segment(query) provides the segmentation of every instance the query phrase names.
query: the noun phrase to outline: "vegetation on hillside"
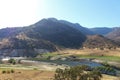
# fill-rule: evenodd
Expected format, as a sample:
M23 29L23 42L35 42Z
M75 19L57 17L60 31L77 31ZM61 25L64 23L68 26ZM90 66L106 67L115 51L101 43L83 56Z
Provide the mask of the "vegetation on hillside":
M91 49L102 49L100 50L109 49L116 49L118 46L118 44L111 40L104 37L104 36L99 35L96 35L92 36L88 36L87 40L84 42L83 47Z
M42 39L41 38L45 40L47 40L61 47L68 48L79 48L81 47L83 42L85 41L86 37L85 35L80 32L80 31L76 29L71 27L71 26L58 22L60 21L55 21L48 19L42 19L42 20L33 25L30 26L30 30L29 27L24 33L28 36L32 38L38 39Z
M120 44L120 28L115 28L113 31L106 35L107 38L108 36L108 38L113 40L117 42L118 42L119 46Z

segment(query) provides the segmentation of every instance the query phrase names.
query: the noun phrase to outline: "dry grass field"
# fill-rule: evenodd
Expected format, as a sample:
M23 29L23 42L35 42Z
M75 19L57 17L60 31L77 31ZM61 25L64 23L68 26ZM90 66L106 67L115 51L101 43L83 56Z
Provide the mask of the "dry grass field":
M119 56L120 58L120 49L118 48L119 49L111 50L107 50L109 49L104 50L94 49L68 49L61 51L60 52L60 53L73 54L86 55L98 55L111 56Z
M51 80L52 76L53 78L54 72L49 71L45 71L33 70L15 70L15 72L13 73L4 73L3 75L2 70L0 70L0 80Z
M2 73L3 69L0 69L0 80L52 80L53 76L54 76L54 72L50 71L46 71L36 70L22 70L18 69L14 70L16 72L12 73L3 73L5 74ZM102 80L120 80L116 77L107 75L103 75L103 76Z

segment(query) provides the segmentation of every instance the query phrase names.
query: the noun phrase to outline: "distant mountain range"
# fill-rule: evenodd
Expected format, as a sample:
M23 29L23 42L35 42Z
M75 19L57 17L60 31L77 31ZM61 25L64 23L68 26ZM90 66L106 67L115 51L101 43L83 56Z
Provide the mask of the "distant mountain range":
M47 19L43 19L34 24L29 26L21 27L8 28L0 29L0 55L3 56L34 56L38 54L47 52L56 51L60 49L69 48L74 48L76 49L84 47L91 48L108 48L113 47L111 48L119 47L118 43L120 43L119 41L120 39L120 28L105 28L107 27L99 28L86 28L77 23L73 23L63 20L58 20L54 18L49 18Z
M100 28L90 28L90 30L96 34L102 35L106 35L114 30L113 28L102 27Z

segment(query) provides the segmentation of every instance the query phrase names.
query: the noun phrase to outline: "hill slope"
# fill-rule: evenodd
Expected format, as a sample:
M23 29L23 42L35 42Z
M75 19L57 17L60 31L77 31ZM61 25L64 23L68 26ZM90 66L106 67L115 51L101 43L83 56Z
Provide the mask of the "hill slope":
M71 26L61 23L57 21L55 21L48 19L42 19L42 20L32 25L26 30L25 29L24 35L25 33L28 37L38 39L43 39L51 42L59 46L67 48L80 48L83 42L85 41L86 37L85 35L80 32L80 31L76 29L71 27Z
M53 44L48 41L42 40L43 39L36 40L38 39L33 39L29 38L24 35L18 35L15 37L5 38L0 41L0 55L3 56L30 56L32 57L37 55L38 54L48 52L57 51L57 47Z
M84 34L87 35L94 35L95 33L87 28L81 26L81 25L77 23L73 23L63 20L58 21L62 23L63 23L72 27L78 30Z
M108 48L106 49L110 49L114 48L114 50L117 46L118 47L117 43L115 43L115 42L100 35L94 35L92 36L88 36L87 40L84 42L83 47L93 49L97 48L101 49Z
M107 38L108 36L108 38L118 42L119 44L120 42L120 28L115 28L113 31L106 35Z
M6 28L0 29L0 39L11 37L18 35L23 29L22 27L14 27L10 28Z

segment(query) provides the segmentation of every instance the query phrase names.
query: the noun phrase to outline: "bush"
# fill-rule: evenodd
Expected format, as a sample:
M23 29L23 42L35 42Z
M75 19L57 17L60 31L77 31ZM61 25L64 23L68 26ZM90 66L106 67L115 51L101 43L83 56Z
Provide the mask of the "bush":
M7 72L5 71L4 69L2 72L3 74Z
M39 70L37 68L33 68L33 70Z
M13 70L3 70L2 72L3 74L8 73L8 74L16 72Z
M11 69L11 73L14 73L16 71L12 70Z
M11 71L7 70L7 73L10 74L10 72Z
M14 65L16 64L16 60L14 59L9 59L8 62Z
M98 71L93 70L95 71L87 71L87 66L76 66L74 67L67 68L63 69L59 69L61 68L56 69L54 77L54 80L89 80L87 79L94 80L100 80L102 76L100 72Z

